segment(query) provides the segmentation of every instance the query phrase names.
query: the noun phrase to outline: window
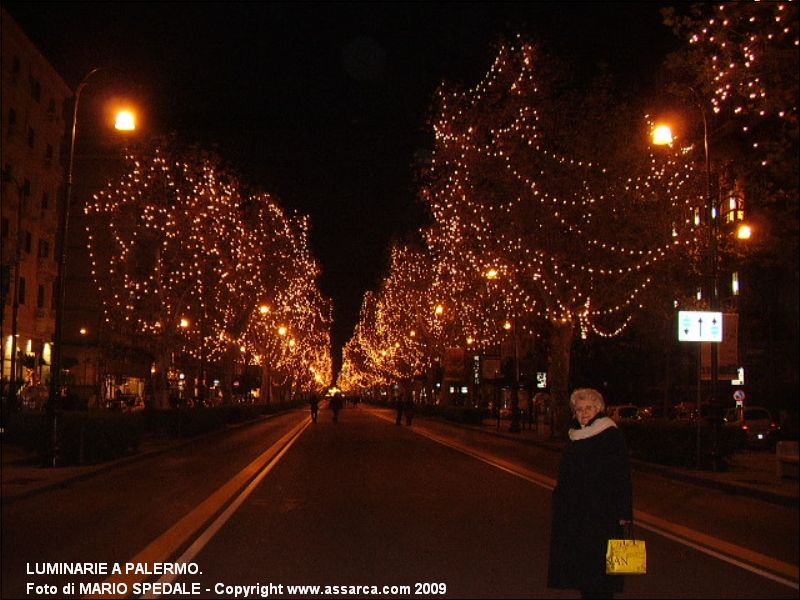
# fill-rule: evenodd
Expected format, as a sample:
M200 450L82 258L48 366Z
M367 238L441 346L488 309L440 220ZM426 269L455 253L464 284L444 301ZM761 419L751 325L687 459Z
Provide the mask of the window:
M26 289L26 279L20 276L18 286L18 305L25 305Z
M30 254L32 250L32 236L31 232L26 230L21 230L22 241L22 245L23 249L26 253Z
M38 285L37 300L37 308L41 309L45 307L45 285Z
M48 240L40 239L39 242L39 252L38 254L39 258L49 258L49 244Z

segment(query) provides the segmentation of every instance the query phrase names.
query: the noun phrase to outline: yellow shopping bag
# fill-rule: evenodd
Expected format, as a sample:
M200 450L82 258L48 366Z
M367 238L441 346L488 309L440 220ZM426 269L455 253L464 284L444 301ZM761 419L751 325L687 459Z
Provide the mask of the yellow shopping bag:
M646 546L645 541L641 540L625 539L608 539L606 558L606 570L607 574L631 575L646 574Z

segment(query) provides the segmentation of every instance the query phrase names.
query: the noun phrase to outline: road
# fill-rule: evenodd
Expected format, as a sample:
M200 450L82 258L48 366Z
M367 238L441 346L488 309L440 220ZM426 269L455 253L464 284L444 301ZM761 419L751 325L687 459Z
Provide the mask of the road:
M382 596L474 598L577 598L576 592L545 588L551 491L558 453L430 420L417 420L412 428L395 425L390 412L361 407L344 409L337 424L326 409L314 425L303 411L287 413L254 424L205 437L167 453L131 463L61 489L19 501L3 508L2 598L55 595L80 597L80 583L107 584L106 590L129 594L157 581L166 597L311 597ZM798 511L648 475L635 474L637 535L648 544L648 575L626 578L626 598L797 598ZM157 565L188 564L198 572L182 576L111 573L114 564ZM110 569L103 575L43 575L36 569L72 567L79 561ZM27 583L56 588L26 588ZM293 586L320 586L294 591Z

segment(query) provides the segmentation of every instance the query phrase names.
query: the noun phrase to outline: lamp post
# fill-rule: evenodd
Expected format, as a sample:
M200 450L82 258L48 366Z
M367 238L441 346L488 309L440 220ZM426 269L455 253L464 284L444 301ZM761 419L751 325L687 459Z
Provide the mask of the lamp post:
M520 432L520 419L521 417L519 405L519 389L520 385L519 370L519 355L517 325L517 317L515 313L512 321L506 321L503 326L505 330L512 332L513 336L514 360L513 362L514 374L512 385L513 386L511 402L511 422L509 428L509 432Z
M717 311L719 306L718 271L719 206L711 190L711 165L709 151L709 142L708 121L705 108L699 96L694 88L689 88L693 95L702 119L705 180L705 198L710 227L709 252L709 280L707 284L709 295L709 307L711 311ZM719 424L717 400L717 393L719 377L719 347L717 342L710 342L710 387L708 401L712 424L711 456L713 469L717 471L721 467L719 463L718 434ZM697 406L697 463L699 469L701 464L700 447L701 398L700 385L702 378L702 359L699 358ZM671 144L673 140L672 132L668 126L662 125L653 129L652 136L653 143L657 145Z
M512 389L511 400L511 420L509 428L509 432L520 432L521 416L519 405L520 379L519 351L518 320L516 308L512 320L504 322L503 329L512 334L513 348L513 366L514 372L511 384ZM492 267L485 271L483 275L486 280L487 292L488 292L490 282L497 280L500 276L500 271L496 268ZM501 347L501 357L502 355L502 345Z
M56 291L54 295L55 323L50 378L50 391L47 407L49 434L49 461L53 467L59 466L60 460L59 433L58 419L60 415L62 386L61 377L63 327L65 296L65 284L67 269L67 245L69 229L69 219L73 182L73 172L78 115L82 92L91 78L99 72L107 70L107 67L99 67L91 70L82 80L76 89L73 107L64 201L60 217L57 242L59 257L57 266ZM117 118L115 128L121 131L129 131L135 129L132 112L124 111L127 115Z

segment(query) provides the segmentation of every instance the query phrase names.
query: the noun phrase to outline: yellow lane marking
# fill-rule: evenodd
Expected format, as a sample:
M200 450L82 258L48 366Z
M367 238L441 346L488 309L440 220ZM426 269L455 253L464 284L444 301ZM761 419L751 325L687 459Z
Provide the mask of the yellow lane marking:
M234 494L256 475L268 461L272 459L290 440L308 426L311 418L307 417L230 480L218 489L191 511L127 562L149 565L166 562L182 546L232 498ZM118 584L125 583L129 591L134 584L146 581L151 576L135 573L119 574L107 578L104 583ZM125 595L113 594L111 595L87 595L86 598L124 598Z

